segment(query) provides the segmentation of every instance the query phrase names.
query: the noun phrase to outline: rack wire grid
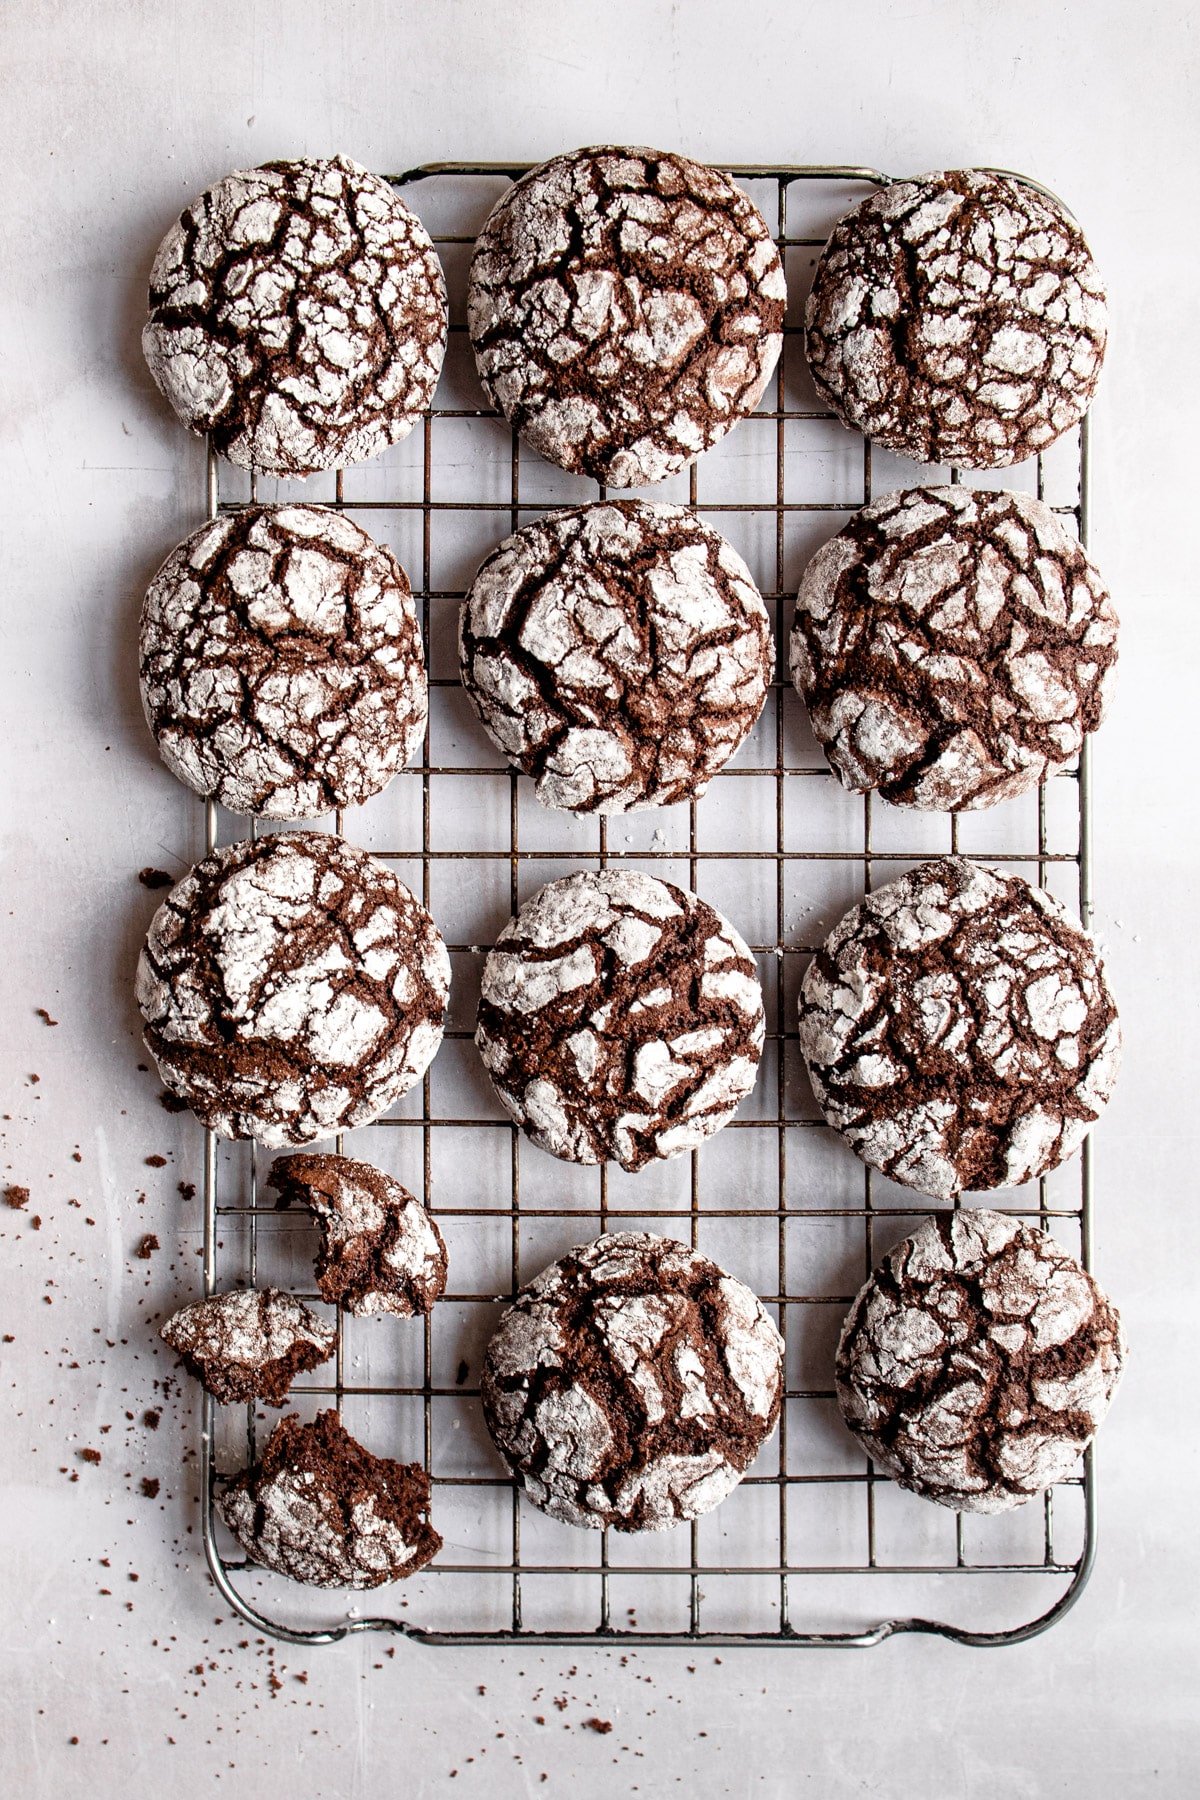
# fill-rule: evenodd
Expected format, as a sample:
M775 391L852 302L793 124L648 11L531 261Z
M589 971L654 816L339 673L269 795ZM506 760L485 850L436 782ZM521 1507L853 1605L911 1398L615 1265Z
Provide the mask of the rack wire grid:
M853 167L731 168L776 230L790 293L783 354L760 408L683 475L646 492L700 509L745 556L771 610L781 666L756 731L699 802L658 811L587 820L543 809L478 728L459 686L455 642L458 607L479 561L501 537L538 513L597 497L596 485L540 462L481 399L463 321L467 263L479 225L521 166L443 163L392 176L435 237L452 294L449 351L434 407L410 438L373 462L298 484L253 479L208 455L209 511L299 496L353 512L406 566L422 615L430 672L430 719L423 758L366 807L324 823L390 862L432 911L452 953L453 983L445 1043L422 1083L351 1146L423 1196L449 1243L450 1286L424 1322L339 1318L333 1381L320 1370L290 1396L304 1417L333 1403L370 1449L425 1465L444 1550L426 1571L388 1589L383 1610L343 1604L246 1563L213 1510L220 1476L253 1461L267 1420L255 1410L202 1406L203 1543L214 1581L229 1604L262 1633L308 1645L374 1629L433 1643L869 1646L903 1632L936 1633L973 1646L1016 1642L1044 1630L1078 1599L1096 1554L1096 1502L1092 1455L1040 1502L996 1518L956 1515L904 1492L866 1458L839 1420L832 1385L833 1350L843 1316L863 1278L933 1204L867 1170L819 1119L798 1054L795 999L806 958L861 892L946 849L1027 874L1091 916L1088 756L1029 796L961 817L900 810L846 792L832 779L785 673L791 598L811 551L875 494L948 474L874 451L821 406L807 376L800 320L815 258L838 215L888 175ZM556 1254L609 1228L655 1230L687 1240L753 1286L777 1320L787 1348L780 1428L736 1491L712 1515L662 1534L580 1532L525 1505L487 1437L477 1397L483 1349L504 1303ZM769 1016L758 1085L733 1122L697 1152L636 1174L564 1164L524 1142L495 1099L470 1041L482 959L506 919L545 881L575 868L632 864L696 890L732 918L756 950ZM272 1281L315 1304L312 1223L263 1199L259 1155L207 1135L204 1166L203 1288ZM1090 1263L1092 1163L1090 1145L1047 1179L987 1200L1053 1231ZM1087 422L1034 463L973 482L1035 491L1088 538ZM207 805L207 846L254 829Z

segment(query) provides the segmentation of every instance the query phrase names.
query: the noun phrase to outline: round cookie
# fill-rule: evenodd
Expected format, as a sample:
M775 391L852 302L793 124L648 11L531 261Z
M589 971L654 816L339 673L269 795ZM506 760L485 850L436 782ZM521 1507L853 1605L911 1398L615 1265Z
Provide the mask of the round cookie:
M371 1165L342 1156L298 1153L274 1161L267 1182L280 1192L279 1208L302 1205L315 1216L323 1237L316 1265L316 1279L322 1299L358 1316L385 1314L402 1317L428 1313L446 1285L447 1251L438 1227L421 1202L396 1181Z
M177 1310L160 1328L160 1337L179 1354L188 1369L219 1402L230 1403L259 1399L275 1407L283 1407L294 1376L319 1366L335 1352L336 1330L291 1294L270 1288L226 1291Z
M273 818L307 818L362 802L379 792L421 747L427 715L427 686L419 625L407 578L396 560L351 519L320 507L255 506L220 516L194 532L165 560L146 593L139 632L142 705L166 766L188 786L237 813Z
M752 1291L700 1254L667 1237L631 1232L607 1235L571 1250L524 1287L503 1317L487 1349L480 1390L487 1427L527 1498L554 1517L574 1525L630 1532L661 1529L708 1513L734 1489L777 1424L782 1394L782 1339Z
M766 607L742 559L718 533L684 508L628 500L596 504L538 519L504 541L480 567L460 613L460 661L463 683L482 724L505 755L533 778L542 803L577 812L613 813L676 803L702 794L711 778L739 748L760 715L773 671L773 642Z
M343 1428L335 1411L327 1410L309 1424L290 1414L276 1425L257 1465L231 1481L216 1498L217 1511L253 1562L310 1586L368 1589L411 1575L427 1565L442 1547L442 1539L429 1523L430 1483L424 1468L372 1455Z
M620 488L659 481L687 466L758 404L781 350L786 287L778 250L759 211L726 174L683 157L648 149L601 146L560 155L527 173L501 198L484 225L471 262L467 323L483 388L536 452L568 470Z
M450 975L448 952L428 913L386 865L333 835L300 831L217 848L173 888L153 918L138 966L136 990L148 1044L167 1088L184 1099L204 1124L225 1137L252 1137L271 1148L300 1144L372 1121L419 1080L441 1042Z
M1008 466L1038 453L1077 424L1091 401L1103 361L1107 331L1106 291L1083 235L1058 201L1015 178L980 170L957 170L892 184L872 194L839 221L820 256L805 313L806 353L818 392L848 426L861 431L877 445L923 462L979 469Z
M869 1453L905 1488L957 1510L993 1514L1013 1509L1066 1477L1103 1420L1123 1369L1125 1346L1119 1315L1089 1274L1049 1235L994 1211L962 1210L929 1218L889 1254L860 1291L843 1326L836 1355L835 1382L843 1417Z
M274 162L224 178L189 206L163 240L152 267L143 352L157 385L187 428L210 435L217 450L238 466L298 477L367 459L408 434L430 403L442 365L448 326L445 282L436 251L422 224L387 183L343 157Z
M1094 942L1047 892L954 856L928 862L867 897L843 918L809 965L801 984L799 1042L818 1102L827 1120L866 1163L902 1184L944 1199L961 1192L1019 1185L1054 1168L1078 1147L1110 1097L1120 1062L1119 1022Z
M736 930L697 895L633 870L573 873L542 888L507 925L485 962L475 1041L502 1103L536 1145L563 1159L587 1165L614 1160L629 1172L693 1149L727 1123L754 1084L764 1037L763 1001L753 956Z
M875 791L892 804L938 810L977 809L1024 792L1079 754L1085 735L1102 723L1114 686L1118 621L1100 576L1081 546L1046 505L1025 495L945 486L895 492L862 509L816 553L801 580L791 638L791 674L835 775L851 791Z

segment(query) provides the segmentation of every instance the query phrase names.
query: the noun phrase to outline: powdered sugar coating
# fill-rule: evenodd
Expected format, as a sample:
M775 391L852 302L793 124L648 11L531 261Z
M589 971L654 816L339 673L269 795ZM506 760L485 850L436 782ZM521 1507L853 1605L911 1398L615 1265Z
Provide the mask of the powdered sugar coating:
M1118 622L1101 577L1081 546L1046 505L1026 495L946 486L901 490L862 509L814 555L801 582L791 637L791 672L831 766L843 785L854 791L877 790L888 802L935 810L976 809L1026 791L1078 754L1085 735L1101 724L1114 686Z
M368 1164L338 1155L298 1154L275 1160L267 1181L280 1192L280 1207L299 1203L312 1212L322 1229L322 1246L315 1269L321 1297L358 1316L385 1314L401 1317L428 1313L446 1285L447 1251L439 1229L424 1206L396 1180Z
M944 1505L971 1512L998 1513L1020 1505L1066 1476L1104 1418L1121 1374L1126 1350L1119 1315L1091 1277L1050 1235L992 1211L966 1210L930 1218L888 1255L859 1293L843 1326L836 1358L836 1387L844 1418L875 1460L894 1473L900 1484Z
M523 1288L489 1344L481 1386L485 1420L527 1498L553 1516L574 1525L625 1531L661 1529L709 1512L736 1486L777 1423L782 1391L782 1341L772 1320L751 1291L708 1259L670 1239L635 1232L606 1235L570 1251Z
M152 376L185 426L210 435L219 451L237 465L294 477L365 460L407 435L429 404L441 370L448 326L445 282L433 244L417 218L386 182L342 157L271 163L227 176L189 206L161 243L150 276L150 317L141 339Z
M293 1374L315 1368L334 1354L336 1330L295 1297L276 1289L244 1289L217 1294L176 1311L160 1328L160 1335L219 1401L230 1402L261 1398L271 1405L282 1406Z
M142 609L139 676L144 710L167 767L190 787L235 812L271 818L313 818L338 807L359 804L379 792L421 747L427 715L427 687L419 625L407 578L394 557L349 518L319 507L249 507L207 522L171 553L151 583Z
M448 954L431 918L387 866L331 834L296 832L218 848L177 884L154 916L138 966L136 990L148 1044L167 1087L184 1098L204 1123L226 1137L252 1137L271 1147L302 1144L373 1120L418 1080L440 1045L450 975Z
M485 964L475 1040L500 1099L533 1142L557 1156L584 1164L615 1160L628 1170L691 1150L726 1124L754 1084L764 1036L763 1000L753 956L734 927L694 894L631 869L570 875L541 889L501 933Z
M428 1521L430 1485L424 1469L371 1455L342 1428L331 1410L305 1425L295 1414L282 1419L266 1445L261 1463L233 1481L216 1498L217 1511L253 1561L309 1586L370 1589L413 1573L428 1564L443 1542Z
M820 258L805 313L806 351L817 390L846 423L881 446L924 462L990 469L1019 462L1045 448L1076 424L1091 401L1106 349L1107 313L1104 286L1084 238L1061 204L1017 179L981 170L956 170L891 184L861 202L838 222Z
M592 505L537 520L504 541L482 565L461 610L460 661L464 686L481 721L500 750L535 780L538 799L547 805L577 812L615 813L674 803L703 793L711 777L737 750L760 715L773 670L773 642L766 608L745 564L721 536L684 508L627 501Z
M1016 1186L1057 1166L1077 1148L1111 1096L1120 1061L1121 1030L1096 947L1051 895L1015 876L998 875L960 857L930 861L867 897L844 917L810 964L801 985L799 1041L816 1097L829 1124L842 1133L860 1158L898 1182L944 1199L963 1190Z
M480 233L470 271L467 319L481 381L492 400L540 455L616 488L656 482L687 466L757 405L780 353L786 288L779 253L758 210L723 172L653 149L601 146L560 155L524 175L499 201Z

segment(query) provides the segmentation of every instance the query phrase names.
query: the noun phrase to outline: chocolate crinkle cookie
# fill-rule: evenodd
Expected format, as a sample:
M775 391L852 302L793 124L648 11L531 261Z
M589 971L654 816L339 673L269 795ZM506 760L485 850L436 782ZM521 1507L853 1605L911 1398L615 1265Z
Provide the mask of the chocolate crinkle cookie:
M561 155L527 173L499 201L481 231L469 274L468 325L481 381L492 401L538 453L562 467L621 488L659 481L688 465L758 404L781 349L786 287L778 250L759 211L724 173L680 156L648 149L602 146Z
M631 869L569 875L542 888L503 931L485 963L475 1042L504 1106L538 1146L566 1160L587 1164L616 1160L628 1171L693 1149L727 1123L754 1085L764 1037L763 1001L753 956L735 928L694 894Z
M273 1406L283 1407L294 1376L316 1368L334 1353L337 1331L292 1295L273 1289L245 1289L218 1294L178 1310L159 1328L162 1339L181 1356L187 1368L218 1401L228 1403L260 1399Z
M271 1147L299 1145L373 1120L419 1080L441 1042L450 976L447 950L429 915L388 866L333 835L299 831L221 847L204 858L171 891L153 918L138 966L136 988L147 1043L167 1087L186 1101L204 1124L226 1137L252 1137Z
M336 1413L329 1409L308 1424L289 1414L274 1428L259 1463L229 1483L217 1498L217 1510L253 1562L310 1586L370 1589L415 1573L429 1563L442 1547L442 1539L429 1522L430 1483L422 1467L373 1456L343 1428Z
M801 581L791 638L791 674L836 776L851 791L875 790L893 804L937 810L981 808L1024 792L1077 755L1086 735L1102 723L1115 681L1118 621L1102 579L1080 544L1046 505L1026 495L948 487L920 487L888 495L863 509L813 557Z
M369 459L408 434L430 403L443 361L448 325L445 283L436 251L421 223L387 183L343 157L274 162L224 178L188 207L161 243L152 268L143 350L153 378L183 423L195 432L210 434L217 450L239 466L294 477Z
M492 1437L528 1499L554 1517L577 1526L634 1531L662 1529L709 1512L732 1491L774 1429L781 1405L783 1344L775 1325L753 1292L707 1258L669 1238L631 1232L607 1235L571 1250L522 1289L488 1345L481 1385L484 1416Z
M1019 1185L1056 1167L1078 1147L1110 1097L1119 1067L1121 1040L1117 1014L1094 942L1051 895L1018 877L994 873L960 857L930 861L867 897L845 916L810 963L801 985L799 1039L817 1100L827 1120L866 1163L898 1182L943 1199L961 1192Z
M930 1218L889 1254L860 1291L845 1322L837 1349L835 1382L843 1415L872 1458L893 1474L901 1486L957 1510L992 1514L1018 1507L1067 1475L1103 1420L1121 1375L1126 1350L1118 1313L1088 1273L1050 1235L993 1211L963 1210Z
M957 170L891 184L861 202L838 222L818 262L805 316L806 352L818 392L847 424L881 446L923 462L981 469L1011 465L1036 454L1076 425L1090 403L1101 370L1107 335L1105 288L1082 233L1058 201L1016 178L980 170Z
M749 734L761 712L773 670L773 643L766 607L742 559L719 534L683 508L628 501L597 504L539 519L504 541L481 566L461 611L460 659L463 683L485 729L506 756L534 779L542 803L577 812L613 813L676 803L699 795Z
M349 518L321 507L251 506L206 523L170 554L150 585L141 611L140 682L145 714L167 768L192 789L235 812L271 818L307 818L362 802L379 792L421 747L427 715L427 687L420 631L408 580L395 558Z
M357 1315L390 1314L401 1317L428 1313L446 1285L447 1253L441 1234L425 1207L397 1181L370 1165L338 1155L300 1154L276 1159L267 1182L280 1193L279 1207L301 1206L312 1212L322 1232L322 1245L316 1263L317 1284L323 1299Z

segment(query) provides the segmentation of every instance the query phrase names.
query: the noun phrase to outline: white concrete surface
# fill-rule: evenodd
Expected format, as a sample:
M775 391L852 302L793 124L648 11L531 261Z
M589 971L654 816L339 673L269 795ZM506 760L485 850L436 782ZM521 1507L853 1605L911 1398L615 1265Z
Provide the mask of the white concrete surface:
M1196 1076L1198 826L1194 779L1199 624L1195 541L1197 44L1192 8L1176 0L1141 9L1101 0L905 4L521 0L449 3L277 0L27 0L0 15L0 605L3 779L3 1178L32 1188L30 1213L0 1212L0 1513L0 1781L15 1796L237 1796L642 1795L1173 1796L1195 1791L1197 1719ZM198 1562L190 1418L168 1400L156 1433L140 1423L169 1365L151 1354L148 1320L192 1277L195 1209L181 1213L174 1182L196 1178L198 1133L154 1104L158 1083L139 1072L129 976L153 899L133 879L145 863L179 868L198 851L197 810L152 759L137 706L132 634L142 587L164 552L201 515L202 459L158 401L138 352L147 262L179 206L228 169L280 155L341 150L379 169L468 154L525 159L598 139L657 142L715 160L865 161L900 173L978 161L1039 175L1076 207L1109 280L1115 330L1096 412L1095 550L1124 616L1120 701L1096 748L1098 919L1127 1025L1127 1068L1100 1138L1097 1268L1124 1308L1134 1359L1103 1439L1099 1570L1076 1612L1040 1642L990 1654L909 1638L866 1653L438 1653L374 1639L272 1660L217 1605ZM165 1245L149 1263L130 1256L143 1230ZM163 1171L144 1166L150 1148L175 1157Z

